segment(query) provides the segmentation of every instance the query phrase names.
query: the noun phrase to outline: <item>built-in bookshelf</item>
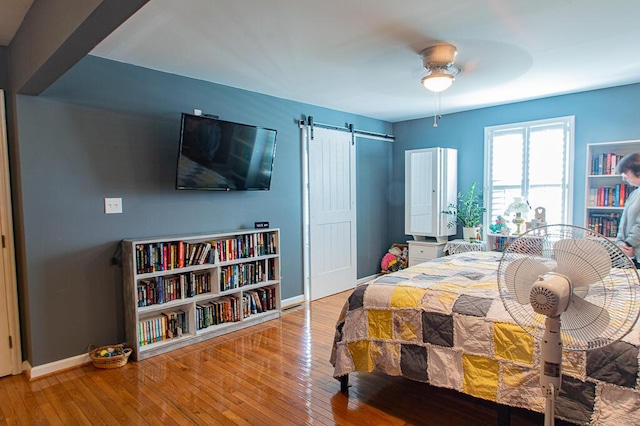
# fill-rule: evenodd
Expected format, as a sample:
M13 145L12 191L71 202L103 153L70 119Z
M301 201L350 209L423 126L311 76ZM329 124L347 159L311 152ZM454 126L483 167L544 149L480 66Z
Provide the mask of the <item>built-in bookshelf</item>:
M127 343L133 350L133 359L140 360L249 326L281 317L280 282L280 229L244 230L225 233L123 240L123 256L125 319L125 331Z
M632 140L616 142L592 143L587 145L587 151L585 209L585 226L590 229L610 238L615 238L618 230L618 226L625 202L631 192L634 188L623 181L620 175L615 173L616 165L621 158L629 153L640 152L640 140Z

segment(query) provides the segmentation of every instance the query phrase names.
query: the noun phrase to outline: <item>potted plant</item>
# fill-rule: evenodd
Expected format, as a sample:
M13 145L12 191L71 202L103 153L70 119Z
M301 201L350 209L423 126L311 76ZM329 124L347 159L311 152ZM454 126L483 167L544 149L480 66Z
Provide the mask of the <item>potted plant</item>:
M475 240L477 233L477 228L481 221L486 209L483 205L483 200L482 191L477 188L477 182L473 182L467 193L458 192L457 204L449 204L448 210L441 212L453 216L447 225L450 228L459 224L463 226L463 238L468 241Z

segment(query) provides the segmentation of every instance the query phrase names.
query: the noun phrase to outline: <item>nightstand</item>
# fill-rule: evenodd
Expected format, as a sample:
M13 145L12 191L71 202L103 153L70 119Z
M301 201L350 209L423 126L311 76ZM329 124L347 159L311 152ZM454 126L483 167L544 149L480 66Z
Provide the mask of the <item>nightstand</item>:
M444 250L445 242L431 242L410 240L412 241L408 241L409 251L408 266L410 266L443 256Z

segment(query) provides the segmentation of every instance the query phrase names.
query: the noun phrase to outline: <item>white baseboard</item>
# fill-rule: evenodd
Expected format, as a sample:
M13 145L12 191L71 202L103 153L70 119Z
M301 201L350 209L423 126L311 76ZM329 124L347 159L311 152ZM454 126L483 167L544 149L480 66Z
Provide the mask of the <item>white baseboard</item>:
M297 305L303 304L305 302L304 297L304 295L300 295L290 298L281 300L281 308L284 309Z
M365 277L364 277L357 280L356 284L359 285L367 282L378 277L383 274L376 274Z
M91 360L88 354L83 354L72 357L33 367L26 361L23 362L23 371L27 376L31 380L39 378L68 369L81 366L91 362Z

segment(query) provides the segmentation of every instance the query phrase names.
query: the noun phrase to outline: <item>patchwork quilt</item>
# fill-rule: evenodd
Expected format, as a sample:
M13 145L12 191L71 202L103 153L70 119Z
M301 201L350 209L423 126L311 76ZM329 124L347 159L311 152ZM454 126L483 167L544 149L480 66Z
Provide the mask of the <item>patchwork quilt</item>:
M544 412L544 400L539 383L540 343L515 323L503 306L497 287L497 270L502 254L497 252L470 252L436 259L381 277L357 287L346 302L338 320L331 360L336 378L355 372L381 372L456 390L480 398L511 406ZM563 351L563 384L556 401L556 417L578 424L610 424L623 425L640 424L640 387L638 383L640 328L637 324L626 337L608 346L588 351Z

